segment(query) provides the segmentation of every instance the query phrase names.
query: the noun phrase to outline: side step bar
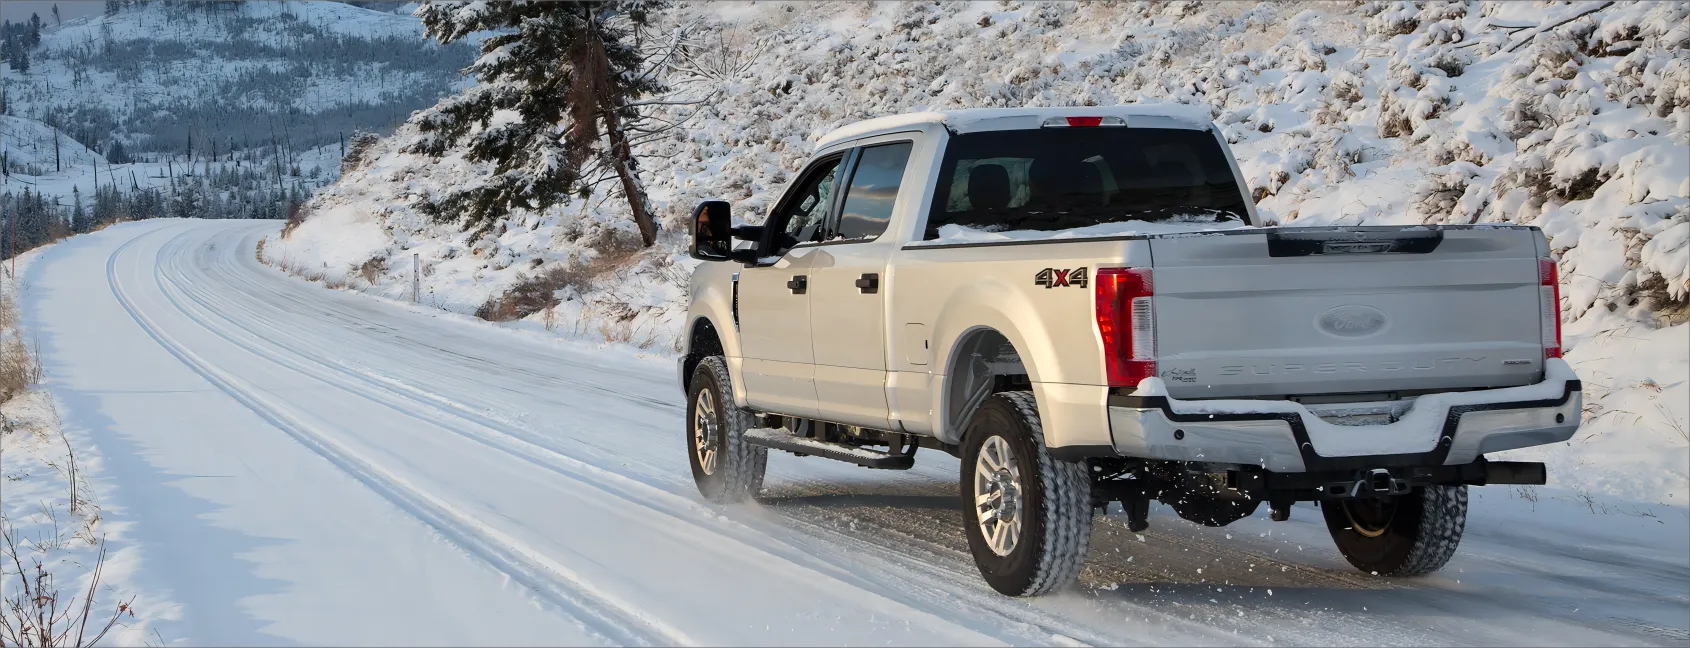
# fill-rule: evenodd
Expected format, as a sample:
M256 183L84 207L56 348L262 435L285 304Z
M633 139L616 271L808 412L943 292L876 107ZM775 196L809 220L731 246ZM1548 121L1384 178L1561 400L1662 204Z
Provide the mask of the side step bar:
M745 440L752 444L803 455L809 455L836 460L876 469L904 470L914 466L914 446L905 454L891 454L845 444L822 441L811 438L795 436L785 429L769 428L752 428L743 433Z

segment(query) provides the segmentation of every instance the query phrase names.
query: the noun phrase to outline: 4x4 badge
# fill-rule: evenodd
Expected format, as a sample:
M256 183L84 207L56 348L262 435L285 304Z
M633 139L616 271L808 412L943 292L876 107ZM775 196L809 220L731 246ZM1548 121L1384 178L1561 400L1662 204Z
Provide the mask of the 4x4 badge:
M1048 288L1074 286L1083 288L1088 286L1089 274L1088 267L1064 269L1047 268L1040 271L1035 275L1035 284Z

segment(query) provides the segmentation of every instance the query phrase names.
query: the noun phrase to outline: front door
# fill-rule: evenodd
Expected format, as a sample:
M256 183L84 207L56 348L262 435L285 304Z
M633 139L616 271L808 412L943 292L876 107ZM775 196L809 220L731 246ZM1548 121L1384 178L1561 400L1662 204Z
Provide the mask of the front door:
M891 220L913 144L907 140L866 146L857 150L827 244L818 248L811 258L811 314L815 344L815 387L822 419L879 429L890 429L886 392L887 350L885 311L886 266L896 242L882 235Z
M764 223L768 229L759 247L768 262L741 270L739 281L739 316L743 356L742 377L749 404L758 410L810 418L818 417L817 396L814 385L810 269L817 247L808 244L819 240L835 199L841 156L834 156L813 162Z

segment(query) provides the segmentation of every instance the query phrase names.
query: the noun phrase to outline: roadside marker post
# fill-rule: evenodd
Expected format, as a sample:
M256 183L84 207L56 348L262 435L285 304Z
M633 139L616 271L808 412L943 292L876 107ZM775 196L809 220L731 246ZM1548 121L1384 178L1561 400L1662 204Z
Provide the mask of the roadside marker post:
M420 284L420 253L413 253L412 293L411 300L414 304L419 302Z

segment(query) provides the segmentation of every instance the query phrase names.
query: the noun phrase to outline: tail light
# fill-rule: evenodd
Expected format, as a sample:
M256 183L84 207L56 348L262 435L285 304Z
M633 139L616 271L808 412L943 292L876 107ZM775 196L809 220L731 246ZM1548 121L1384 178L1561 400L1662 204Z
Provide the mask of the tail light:
M1153 288L1150 268L1099 268L1094 277L1097 326L1102 339L1108 383L1111 387L1136 387L1140 380L1156 375L1154 317L1152 304Z
M1075 116L1073 117L1053 117L1045 119L1040 125L1045 128L1096 127L1111 127L1126 126L1126 119L1116 116Z
M1558 267L1553 259L1539 259L1541 338L1545 358L1562 358L1562 340L1559 301Z

